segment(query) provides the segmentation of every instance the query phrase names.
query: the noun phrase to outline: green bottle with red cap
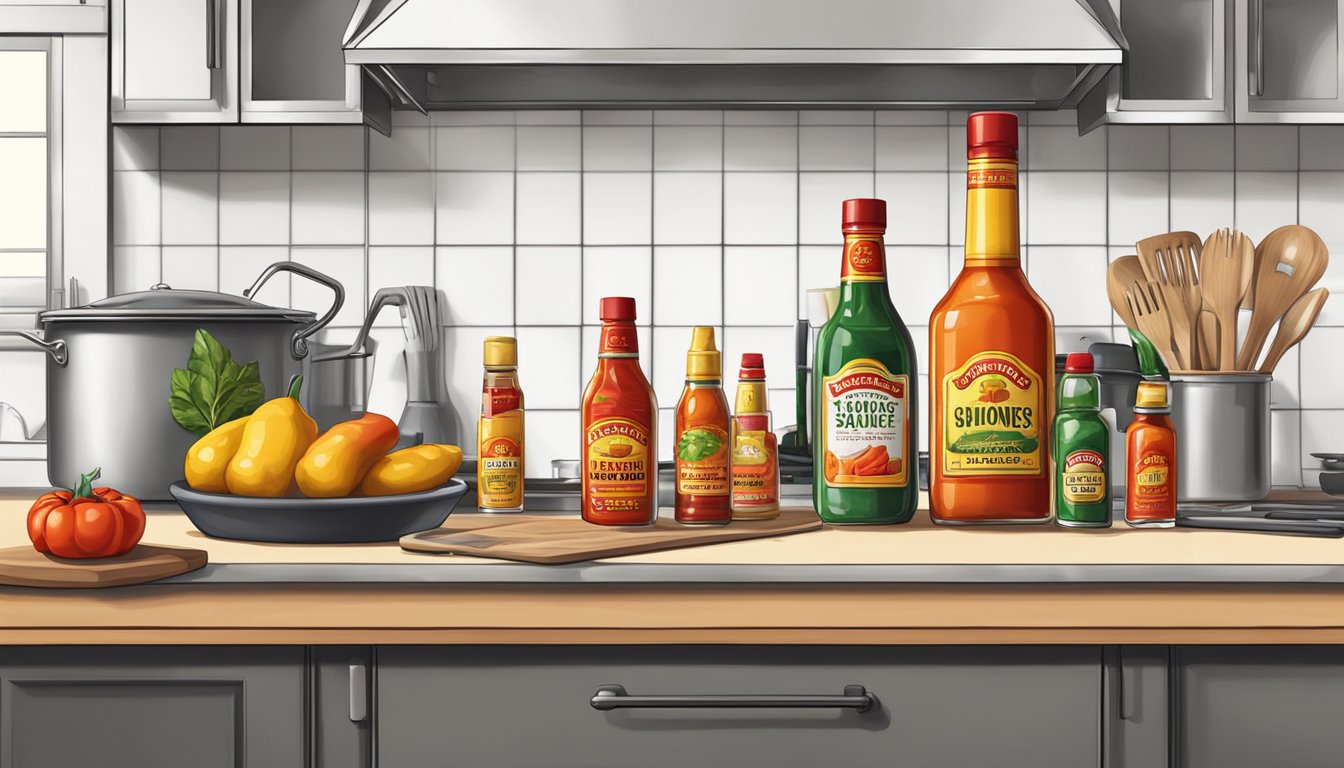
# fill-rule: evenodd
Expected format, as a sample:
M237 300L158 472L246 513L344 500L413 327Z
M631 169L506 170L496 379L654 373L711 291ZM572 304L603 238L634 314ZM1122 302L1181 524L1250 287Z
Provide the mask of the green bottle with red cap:
M1093 356L1087 353L1069 353L1066 358L1065 373L1061 378L1057 414L1054 421L1054 511L1057 524L1068 527L1107 527L1111 526L1110 471L1109 449L1110 427L1100 414L1100 382L1094 371Z

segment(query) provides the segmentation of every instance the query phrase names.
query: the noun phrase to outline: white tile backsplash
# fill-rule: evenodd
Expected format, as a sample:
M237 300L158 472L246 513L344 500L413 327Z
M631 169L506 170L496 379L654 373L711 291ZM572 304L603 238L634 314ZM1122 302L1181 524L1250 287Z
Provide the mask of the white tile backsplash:
M798 128L793 125L729 125L724 127L724 168L728 171L791 171L798 169Z
M220 171L286 171L291 169L291 129L287 126L223 126L220 130L219 142L220 148Z
M848 198L873 196L874 173L838 172L806 172L798 174L798 227L797 242L807 244L841 243L844 239L838 224L842 201ZM736 239L732 242L750 242Z
M823 126L805 125L799 129L799 157L800 169L806 171L872 171L875 158L874 127L869 124L860 126L827 125Z
M596 127L585 127L583 131L583 170L588 171L649 171L652 167L652 128L648 126L600 126Z
M175 289L184 289L210 291L219 291L219 279L218 246L163 246L161 253L162 267L161 281Z
M436 170L484 171L512 171L515 166L515 130L507 127L489 126L447 127L434 129L434 166Z
M516 274L515 283L516 321L521 325L580 325L583 317L583 270L582 249L578 247L529 247L519 246L515 255Z
M219 219L220 243L231 245L256 245L289 244L291 240L291 179L289 173L220 172L219 187L220 202Z
M1230 125L1172 125L1170 129L1170 166L1173 171L1230 171L1234 169L1235 155L1235 140L1234 127Z
M514 271L513 248L508 246L475 246L471 247L439 247L436 252L436 285L446 298L447 310L444 320L445 325L464 326L488 326L512 324L514 320L513 293Z
M792 325L796 318L795 284L796 246L729 246L724 249L723 278L725 286L731 286L731 293L724 296L723 319L727 325L759 326Z
M212 172L162 172L160 176L162 200L162 240L165 245L187 245L214 244L218 242L218 197L219 175Z
M508 244L514 241L514 175L509 173L485 172L446 172L436 174L435 206L436 210L436 241L440 244Z
M653 182L653 235L655 243L696 245L721 243L723 238L722 223L722 173L688 172L684 173L656 173Z
M372 171L367 174L368 182L368 220L370 245L432 245L434 241L435 213L434 202L434 176L425 172L392 172Z
M582 169L582 130L576 126L519 126L516 133L516 166L519 171L577 171Z
M653 324L661 326L719 325L723 320L723 284L726 270L723 249L719 246L656 246L653 253Z
M723 169L723 129L721 125L660 125L654 128L653 161L655 171L713 171L717 173Z
M294 172L291 177L292 189L292 224L291 241L295 244L309 245L332 244L362 244L366 243L365 228L365 194L366 174L358 172Z
M652 237L652 173L605 173L585 173L583 183L583 243L591 245L649 244Z
M516 176L516 243L523 244L554 245L582 243L581 191L582 181L579 172L547 173L520 172Z

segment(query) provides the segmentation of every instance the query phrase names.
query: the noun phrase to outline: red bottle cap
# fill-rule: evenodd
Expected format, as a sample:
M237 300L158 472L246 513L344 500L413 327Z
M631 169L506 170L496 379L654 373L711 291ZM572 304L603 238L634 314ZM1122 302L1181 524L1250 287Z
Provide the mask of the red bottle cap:
M635 300L630 297L605 297L600 300L599 316L602 322L633 322L636 318L636 309Z
M990 158L1017 159L1018 137L1018 119L1015 114L1008 112L979 112L970 115L967 122L967 159Z
M845 200L842 204L842 230L846 232L853 231L875 232L884 233L887 221L885 200L873 198L857 198Z
M1065 367L1065 373L1094 373L1094 361L1093 356L1089 353L1069 353L1066 358Z
M741 366L739 372L739 379L765 379L765 374L763 359L762 353L743 353L741 360Z

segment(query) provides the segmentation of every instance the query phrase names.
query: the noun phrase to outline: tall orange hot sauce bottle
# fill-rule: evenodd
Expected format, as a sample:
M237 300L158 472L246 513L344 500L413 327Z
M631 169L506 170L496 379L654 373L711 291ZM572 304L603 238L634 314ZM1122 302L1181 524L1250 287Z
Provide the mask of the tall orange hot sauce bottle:
M1027 281L1020 264L1017 176L1017 117L1010 113L972 113L967 122L968 154L965 266L930 316L931 457L930 500L932 519L941 523L1038 523L1050 520L1050 428L1054 405L1054 338L1052 314Z
M602 323L597 368L585 391L581 412L583 432L581 451L584 462L582 477L582 517L587 522L605 525L650 525L657 518L657 406L654 392L639 364L634 299L627 297L607 297L600 301L600 316Z

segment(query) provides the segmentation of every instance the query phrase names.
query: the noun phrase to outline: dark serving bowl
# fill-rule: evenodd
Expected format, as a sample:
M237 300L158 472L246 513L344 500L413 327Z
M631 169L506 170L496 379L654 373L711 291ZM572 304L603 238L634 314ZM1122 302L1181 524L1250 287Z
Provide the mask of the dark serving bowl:
M262 542L318 544L397 541L404 535L436 528L449 516L468 488L462 480L453 479L440 488L413 494L372 497L350 497L326 499L300 497L262 498L194 491L181 480L170 485L170 493L196 528L211 537Z

